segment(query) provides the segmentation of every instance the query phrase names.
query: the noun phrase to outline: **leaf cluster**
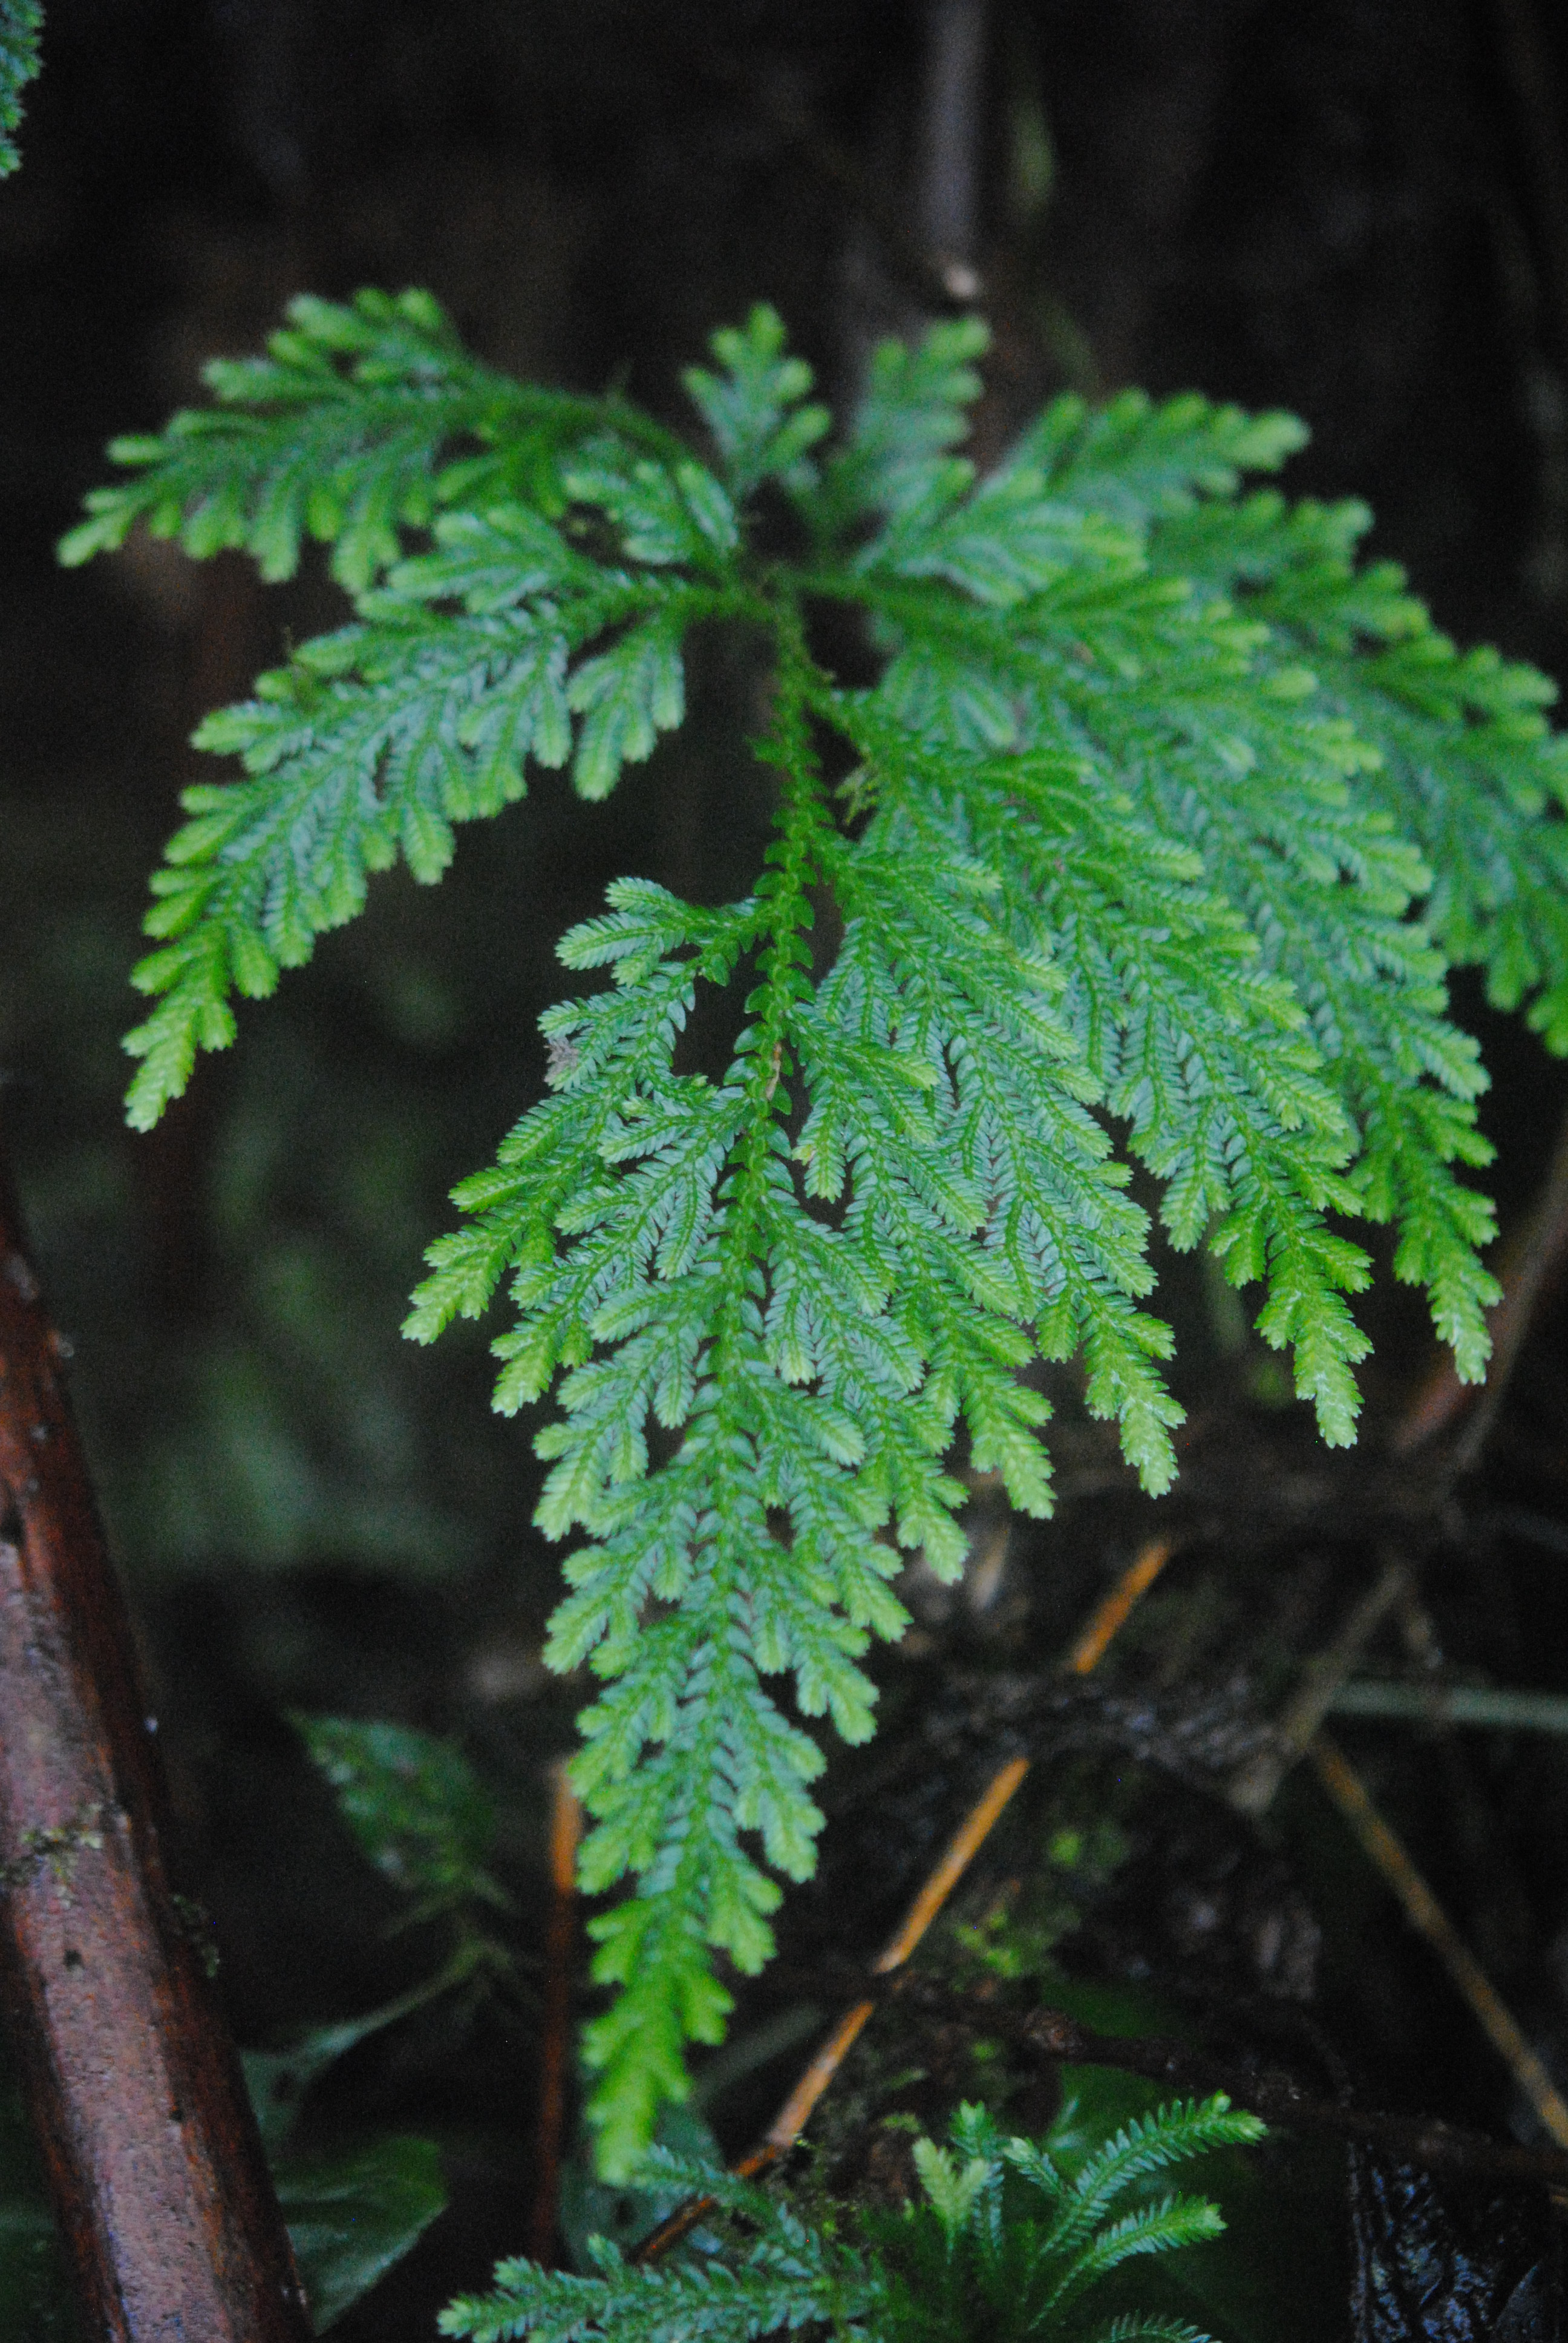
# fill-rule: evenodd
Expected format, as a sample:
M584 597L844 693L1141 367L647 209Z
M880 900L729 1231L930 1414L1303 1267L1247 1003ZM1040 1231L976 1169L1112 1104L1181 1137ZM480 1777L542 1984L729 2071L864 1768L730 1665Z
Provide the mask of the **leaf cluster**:
M505 2343L529 2335L540 2343L669 2343L698 2337L728 2343L806 2329L882 2343L1210 2343L1186 2321L1132 2313L1097 2317L1093 2298L1102 2281L1128 2262L1173 2252L1217 2237L1225 2227L1218 2207L1205 2197L1151 2192L1156 2176L1221 2147L1256 2143L1264 2127L1218 2096L1201 2104L1173 2104L1131 2121L1071 2169L1043 2145L1001 2135L983 2107L960 2107L946 2147L922 2137L913 2149L922 2195L900 2212L861 2212L845 2234L836 2217L813 2224L782 2197L705 2165L656 2151L648 2167L650 2186L678 2184L715 2201L726 2235L665 2265L629 2263L602 2238L593 2241L597 2276L547 2271L526 2259L501 2263L490 2295L458 2298L441 2315L441 2332L477 2343Z
M21 92L39 70L39 41L42 25L41 0L0 0L0 177L18 168L20 158L14 138L22 116Z
M548 1467L538 1522L570 1545L548 1658L598 1676L574 1775L591 1814L584 1885L627 1891L596 1916L597 1977L620 1992L587 2035L606 2170L632 2167L663 2100L686 2093L685 2046L720 2039L729 2003L715 1956L751 1972L768 1957L779 1883L812 1867L820 1718L850 1741L873 1729L868 1643L901 1632L900 1556L960 1568L959 1451L1033 1514L1051 1505L1040 1361L1081 1359L1085 1397L1152 1493L1173 1478L1171 1331L1151 1310L1151 1225L1129 1182L1143 1165L1174 1246L1209 1245L1334 1443L1353 1437L1364 1339L1351 1305L1372 1274L1356 1223L1392 1223L1395 1274L1422 1288L1465 1378L1483 1371L1491 1206L1462 1175L1485 1161L1478 1051L1447 1016L1446 970L1470 961L1558 1048L1568 1046L1568 750L1546 728L1543 679L1441 637L1393 568L1355 562L1363 514L1241 488L1302 443L1302 426L1191 398L1054 403L987 475L961 453L986 337L967 320L878 352L860 404L836 435L774 313L759 307L687 381L708 437L701 455L628 406L512 386L467 357L427 295L362 295L349 307L298 302L266 358L212 371L216 405L116 450L127 480L95 494L68 559L116 543L140 521L200 553L243 545L276 577L321 538L355 610L197 736L241 770L192 789L155 887L130 1118L145 1127L234 1030L233 996L266 994L399 855L427 882L447 866L457 824L500 811L542 767L597 800L681 720L690 629L723 623L765 647L773 678L754 754L774 782L774 840L743 900L699 906L631 877L559 949L584 987L545 1016L549 1088L456 1196L462 1225L435 1243L407 1331L422 1342L511 1289L497 1405L558 1404L535 1443ZM678 1054L701 990L734 988L740 1030L721 1073L688 1071ZM849 684L819 655L822 611L847 613L875 657L876 680ZM782 508L798 551L776 556Z

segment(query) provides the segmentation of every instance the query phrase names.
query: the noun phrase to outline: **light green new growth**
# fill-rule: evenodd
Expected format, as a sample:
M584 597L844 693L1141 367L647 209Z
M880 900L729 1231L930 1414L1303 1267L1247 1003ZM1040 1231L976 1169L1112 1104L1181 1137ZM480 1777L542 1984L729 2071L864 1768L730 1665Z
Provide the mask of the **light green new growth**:
M813 2226L778 2197L709 2166L654 2151L646 2168L649 2183L712 2199L730 2237L721 2251L689 2249L669 2263L629 2264L603 2238L594 2241L598 2276L548 2271L523 2258L499 2264L490 2295L458 2298L440 2317L441 2332L477 2343L753 2343L755 2338L810 2327L862 2343L1211 2343L1185 2321L1131 2313L1095 2321L1089 2297L1121 2264L1211 2240L1225 2228L1219 2208L1206 2198L1148 2193L1153 2177L1216 2148L1257 2143L1265 2127L1219 2096L1201 2104L1178 2103L1132 2121L1070 2172L1042 2145L1000 2135L983 2107L960 2107L947 2148L922 2137L913 2150L923 2197L899 2214L861 2217L859 2239Z
M232 994L266 994L400 852L423 880L446 867L454 827L518 797L531 759L599 799L682 718L684 636L699 619L749 629L774 665L769 719L754 751L776 777L775 840L750 896L705 909L632 878L560 946L568 967L608 977L548 1014L551 1088L457 1196L464 1225L435 1244L407 1330L422 1342L513 1287L497 1404L510 1412L556 1394L539 1523L572 1546L549 1657L601 1677L575 1776L595 1820L582 1860L590 1890L635 1885L596 1919L598 1977L621 1990L588 2035L606 2169L630 2168L662 2099L686 2091L685 2044L719 2039L729 2005L712 1954L751 1972L768 1957L779 1881L812 1868L820 1751L776 1692L853 1740L872 1730L868 1640L900 1632L900 1552L959 1569L957 1446L1037 1515L1051 1503L1033 1359L1082 1357L1088 1397L1151 1492L1173 1478L1168 1330L1151 1312L1147 1218L1127 1192L1131 1158L1153 1173L1173 1243L1211 1245L1335 1443L1352 1438L1363 1338L1348 1304L1371 1272L1349 1222L1392 1222L1398 1276L1422 1286L1464 1378L1483 1371L1491 1208L1454 1171L1484 1161L1477 1051L1446 1019L1445 968L1471 961L1561 1050L1568 1046L1568 749L1546 730L1539 676L1448 645L1390 567L1354 568L1363 513L1239 492L1302 442L1301 426L1189 399L1055 404L985 478L960 454L984 329L954 322L877 355L863 402L836 442L771 311L715 338L715 369L689 375L711 461L622 405L519 388L473 362L426 295L364 295L349 309L300 301L267 360L212 369L217 406L118 448L129 480L98 494L66 557L80 559L144 520L199 553L238 545L283 577L310 532L327 541L357 612L197 736L244 762L244 777L193 789L156 890L130 1118L145 1128L234 1029ZM721 1079L676 1070L699 986L742 987L742 1031ZM814 611L859 611L883 665L869 689L829 673L812 649ZM753 552L749 498L761 491L773 537L792 512L797 560ZM813 917L830 900L836 942L813 958Z
M39 43L43 13L38 0L0 0L0 176L17 169L21 159L13 138L22 118L21 92L39 70Z

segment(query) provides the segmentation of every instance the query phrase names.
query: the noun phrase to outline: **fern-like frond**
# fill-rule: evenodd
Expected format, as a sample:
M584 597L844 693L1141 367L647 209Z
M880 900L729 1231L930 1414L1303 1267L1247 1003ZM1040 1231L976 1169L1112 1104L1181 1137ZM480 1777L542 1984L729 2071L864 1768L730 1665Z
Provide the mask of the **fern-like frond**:
M517 2259L498 2264L491 2295L459 2298L440 2315L439 2331L476 2343L506 2343L528 2334L538 2343L687 2343L687 2338L706 2338L708 2343L751 2343L751 2338L820 2325L849 2342L868 2336L866 2319L878 2297L876 2273L854 2248L803 2222L786 2203L714 2167L653 2150L638 2174L638 2185L677 2187L743 2217L746 2236L721 2257L689 2253L663 2264L628 2265L606 2240L595 2240L598 2276L573 2276Z
M819 488L801 499L822 541L829 543L879 518L893 524L915 510L940 510L967 488L975 477L969 459L949 453L967 434L969 409L982 387L974 363L988 347L988 330L976 319L954 319L937 325L913 347L890 339L873 353L867 388L849 422L843 444L824 463Z
M1365 793L1420 850L1431 876L1424 915L1449 960L1484 968L1490 998L1501 1008L1523 1007L1552 1051L1568 1052L1568 737L1550 734L1544 714L1557 689L1536 670L1483 649L1462 654L1435 627L1394 563L1356 568L1356 548L1372 518L1361 504L1290 506L1268 491L1231 507L1193 513L1154 535L1152 558L1191 575L1207 575L1265 617L1289 655L1302 662L1380 759L1364 780Z
M272 336L266 358L211 361L203 372L216 404L177 414L161 434L119 437L108 453L132 477L88 495L88 518L65 538L60 556L70 566L120 545L139 522L200 558L228 548L246 550L268 580L293 576L307 536L332 545L332 573L349 591L361 591L400 556L402 528L428 525L446 502L482 510L517 493L548 514L566 508L559 468L568 452L606 427L604 403L520 386L474 360L428 293L362 291L347 306L302 295L289 304L287 327ZM656 427L632 417L629 427L658 450L670 444Z
M39 42L42 26L41 0L0 0L0 176L17 168L20 159L14 138L22 116L22 91L39 70Z
M633 2187L674 2188L711 2203L716 2234L660 2264L629 2264L602 2238L592 2243L597 2276L547 2272L522 2259L500 2264L490 2295L458 2298L440 2317L441 2332L482 2343L682 2343L687 2337L734 2343L815 2325L867 2343L1040 2343L1087 2333L1074 2308L1109 2274L1131 2259L1162 2254L1211 2239L1225 2227L1218 2207L1204 2199L1168 2197L1105 2220L1106 2203L1152 2173L1221 2146L1256 2141L1264 2127L1217 2098L1201 2107L1164 2107L1097 2150L1076 2186L1064 2182L1041 2145L1001 2137L986 2109L966 2105L955 2114L947 2148L922 2137L913 2148L923 2196L899 2212L866 2207L841 2232L804 2220L783 2197L699 2161L655 2150L639 2166ZM1093 2329L1093 2343L1212 2343L1183 2321L1129 2313ZM1060 2221L1046 2229L1014 2200L1018 2180L1059 2200L1064 2190L1087 2218L1069 2235Z
M1075 2218L1086 2227L1098 2228L1110 2207L1129 2189L1151 2176L1224 2147L1256 2144L1264 2135L1264 2126L1257 2117L1233 2107L1222 2093L1201 2102L1178 2102L1132 2118L1088 2158L1073 2180ZM1015 2154L1010 2158L1017 2168L1033 2178L1035 2168L1028 2157Z
M719 371L689 368L682 380L711 434L730 495L743 500L765 481L777 480L785 490L801 496L815 485L818 472L809 452L831 427L829 409L808 399L814 375L804 360L787 351L784 323L768 305L757 305L743 329L726 328L714 335L712 346Z
M702 909L630 880L562 948L567 964L608 980L548 1012L549 1090L457 1197L463 1224L434 1245L407 1331L423 1340L512 1288L497 1403L511 1411L555 1395L539 1524L573 1549L550 1661L598 1674L577 1779L592 1815L584 1882L623 1896L596 1919L598 1978L621 1990L588 2033L605 2164L629 2170L665 2098L685 2091L684 2046L719 2038L729 2004L714 1956L751 1970L767 1957L779 1884L812 1865L819 1717L852 1740L871 1730L869 1638L900 1632L900 1555L960 1567L954 1445L1036 1514L1051 1503L1037 1359L1082 1357L1087 1395L1151 1491L1170 1484L1178 1419L1131 1161L1151 1173L1171 1241L1213 1250L1335 1442L1352 1436L1363 1338L1350 1306L1371 1272L1354 1222L1392 1222L1398 1274L1422 1285L1463 1376L1483 1368L1491 1209L1461 1175L1483 1161L1476 1050L1448 1021L1445 968L1466 959L1568 1049L1568 748L1546 732L1540 678L1446 643L1390 567L1355 568L1362 512L1240 493L1302 440L1294 420L1182 400L1058 401L984 478L960 450L985 335L970 320L882 349L839 445L774 313L759 307L688 377L712 463L621 402L522 389L468 358L427 296L362 296L349 307L303 302L265 359L214 369L215 407L121 450L133 478L99 496L66 558L84 558L144 519L198 552L237 544L282 577L309 533L329 541L357 614L202 729L244 777L195 791L156 886L132 1119L146 1124L234 1027L232 995L266 993L399 854L426 880L447 867L455 827L519 796L530 759L598 799L682 717L687 633L720 618L762 638L776 663L760 759L777 778L774 845L744 900ZM677 1070L698 986L746 985L731 1062L716 1081ZM851 690L807 652L812 601L851 611L881 669ZM762 553L782 519L810 542L809 564ZM1098 2236L1099 2209L1075 2195L1052 2216ZM829 901L835 944L814 960L812 922Z
M1094 2330L1092 2343L1211 2343L1213 2339L1184 2320L1131 2313L1120 2315Z
M1189 510L1200 498L1232 495L1246 472L1276 470L1309 437L1304 425L1289 412L1250 414L1233 406L1217 406L1192 392L1155 403L1139 389L1127 389L1096 410L1072 394L1056 399L1020 440L1000 470L1000 478L1035 471L1050 498L1113 518L1143 533L1152 522Z
M682 634L694 621L727 608L723 586L695 582L664 565L639 572L608 568L579 557L545 518L515 505L438 520L435 553L397 566L384 588L360 596L358 622L304 647L288 668L260 678L255 700L208 717L196 737L199 746L242 759L246 780L190 787L181 800L191 819L170 843L146 927L164 946L139 963L133 980L158 1004L126 1045L145 1061L129 1098L130 1121L145 1129L186 1086L197 1049L224 1047L233 1036L232 991L260 998L273 990L280 969L307 960L318 936L360 910L368 876L402 856L417 880L435 881L451 860L454 824L495 813L523 793L527 763L571 769L580 796L605 797L626 762L641 760L683 714Z

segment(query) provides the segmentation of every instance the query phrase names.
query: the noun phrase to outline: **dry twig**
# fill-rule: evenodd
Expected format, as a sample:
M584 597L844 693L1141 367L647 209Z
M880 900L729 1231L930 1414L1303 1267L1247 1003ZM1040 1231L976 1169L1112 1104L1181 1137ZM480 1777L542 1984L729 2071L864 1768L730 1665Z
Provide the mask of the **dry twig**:
M1409 1920L1436 1953L1449 1976L1510 2068L1549 2137L1568 2150L1568 2107L1538 2056L1393 1832L1380 1815L1357 1775L1329 1738L1320 1733L1308 1752L1320 1780L1366 1854L1395 1894Z

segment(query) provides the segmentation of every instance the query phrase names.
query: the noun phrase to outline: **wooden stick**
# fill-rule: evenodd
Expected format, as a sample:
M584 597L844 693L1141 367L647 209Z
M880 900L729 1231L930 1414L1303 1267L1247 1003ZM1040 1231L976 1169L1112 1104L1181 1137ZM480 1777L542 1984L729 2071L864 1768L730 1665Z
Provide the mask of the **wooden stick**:
M306 2343L312 2328L238 2064L212 1987L171 1895L163 1850L166 1798L139 1686L128 1619L107 1555L78 1438L56 1371L63 1350L46 1318L4 1164L0 1164L0 1996L85 2329L105 2343Z
M958 1829L907 1913L872 1965L874 1974L887 1974L908 1961L1029 1771L1030 1761L1020 1755L1003 1764ZM877 2005L865 1999L848 2011L812 2058L765 2135L765 2146L780 2155L792 2146Z
M1541 2061L1397 1837L1377 1810L1356 1773L1330 1739L1320 1733L1308 1753L1321 1782L1370 1859L1396 1895L1409 1920L1436 1953L1455 1986L1510 2068L1545 2131L1560 2148L1568 2148L1568 2107Z
M1332 1643L1306 1664L1299 1684L1277 1721L1270 1745L1241 1769L1228 1789L1229 1802L1240 1811L1257 1817L1268 1810L1286 1774L1308 1750L1341 1685L1347 1680L1387 1613L1412 1590L1409 1566L1401 1555L1387 1556L1377 1578L1352 1605Z
M552 1800L549 1857L551 1904L546 1936L538 2124L537 2132L535 2196L530 2227L530 2252L543 2265L554 2253L558 2223L560 2168L572 2002L572 1959L577 1930L577 1854L581 1835L582 1811L564 1760L552 1765Z
M1164 1568L1175 1550L1174 1542L1165 1537L1146 1541L1121 1579L1091 1616L1070 1651L1066 1664L1069 1672L1081 1677L1092 1674L1133 1608Z

